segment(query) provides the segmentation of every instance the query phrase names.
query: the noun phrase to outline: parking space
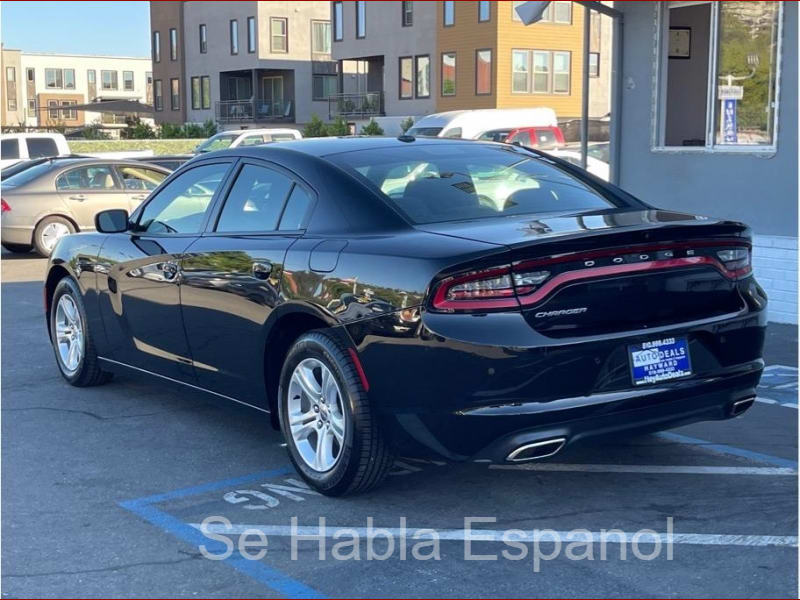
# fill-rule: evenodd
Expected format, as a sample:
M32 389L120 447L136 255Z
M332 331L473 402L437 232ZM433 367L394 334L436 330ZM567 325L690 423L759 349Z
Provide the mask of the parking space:
M771 325L766 356L769 365L757 402L744 417L728 422L704 423L634 439L614 439L569 449L550 462L514 466L399 459L386 484L370 494L344 499L328 499L307 490L291 467L279 434L271 430L262 415L219 403L205 395L122 376L106 386L81 390L67 386L58 374L47 339L41 304L42 260L2 255L2 429L3 595L10 597L54 596L363 597L553 597L779 597L797 594L797 327Z

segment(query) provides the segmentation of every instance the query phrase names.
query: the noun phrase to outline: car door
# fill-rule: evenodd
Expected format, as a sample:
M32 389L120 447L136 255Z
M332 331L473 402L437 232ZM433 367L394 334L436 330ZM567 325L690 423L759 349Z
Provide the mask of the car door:
M94 216L100 211L113 208L129 209L127 198L111 165L97 163L69 169L59 175L56 179L56 190L81 230L94 229Z
M282 302L280 285L286 253L291 244L301 235L314 193L305 183L276 165L250 160L241 160L225 199L216 209L208 232L191 245L181 263L182 282L181 299L185 327L199 385L210 390L256 405L265 404L264 371L265 324L270 314Z
M180 173L155 192L131 218L131 226L128 232L108 235L99 255L98 284L101 310L112 360L182 381L194 382L194 370L183 325L180 306L181 280L179 266L186 250L205 228L214 198L221 189L231 167L232 160L203 161Z
M115 168L121 182L128 203L127 210L132 214L149 195L168 175L167 171L162 171L148 167L133 165L117 165Z

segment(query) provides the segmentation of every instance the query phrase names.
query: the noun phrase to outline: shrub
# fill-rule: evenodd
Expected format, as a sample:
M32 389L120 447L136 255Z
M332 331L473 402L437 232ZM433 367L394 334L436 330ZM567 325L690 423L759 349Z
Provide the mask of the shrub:
M136 116L131 118L126 118L126 128L120 132L121 137L125 139L153 139L156 135L154 129L149 125Z
M371 119L370 122L361 129L361 134L371 136L380 136L384 135L384 131L377 122L373 119Z
M305 127L303 131L303 137L325 137L329 135L328 130L324 122L319 117L317 114L312 114L311 120Z
M409 116L400 123L400 126L404 134L405 133L414 125L414 118Z
M90 125L85 127L84 127L81 133L83 139L90 140L101 140L110 139L109 133L105 131L100 123L94 123Z
M346 120L341 116L337 116L337 118L326 126L327 132L329 136L343 136L350 135L350 129Z
M164 139L168 139L181 138L185 137L183 128L182 126L170 123L162 123L159 129L158 137Z

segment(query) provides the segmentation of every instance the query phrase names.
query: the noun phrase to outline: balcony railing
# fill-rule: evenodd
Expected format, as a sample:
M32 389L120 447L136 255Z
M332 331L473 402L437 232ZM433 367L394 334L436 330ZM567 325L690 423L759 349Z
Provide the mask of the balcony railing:
M368 92L364 93L355 93L333 94L328 97L329 107L329 118L333 118L337 116L359 118L363 118L383 115L383 92Z
M291 100L276 101L257 99L252 100L229 100L216 102L215 110L216 120L220 123L236 123L260 121L291 121L293 117L293 104Z

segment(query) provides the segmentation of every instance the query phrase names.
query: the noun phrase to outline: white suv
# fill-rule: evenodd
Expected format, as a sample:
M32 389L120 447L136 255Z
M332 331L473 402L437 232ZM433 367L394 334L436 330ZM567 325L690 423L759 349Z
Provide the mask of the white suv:
M273 128L271 129L249 129L225 131L212 136L195 148L195 153L203 153L232 148L239 146L260 145L268 142L287 141L303 138L300 132L290 128Z

